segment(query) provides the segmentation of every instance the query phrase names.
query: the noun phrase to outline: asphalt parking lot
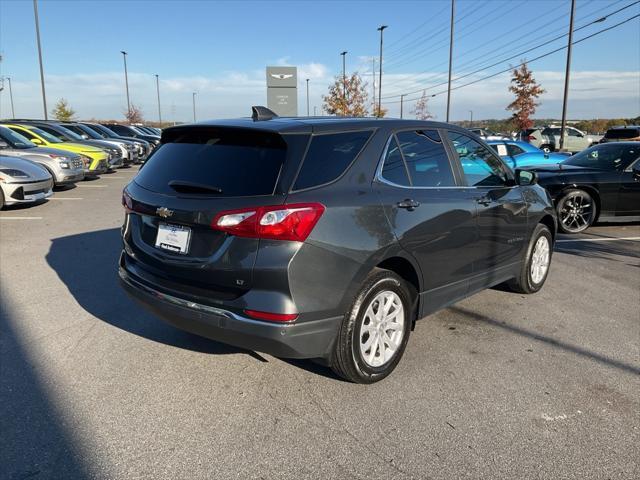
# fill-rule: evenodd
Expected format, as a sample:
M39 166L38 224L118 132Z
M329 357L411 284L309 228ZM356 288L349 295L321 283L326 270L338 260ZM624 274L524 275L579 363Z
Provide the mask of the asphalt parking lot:
M640 469L640 225L600 225L577 237L560 236L547 285L538 295L523 296L496 289L483 292L419 322L397 371L380 383L368 386L342 382L327 369L310 362L285 360L232 348L174 329L151 316L130 301L118 287L116 267L122 211L119 193L136 171L133 167L58 193L46 203L30 208L13 208L0 212L0 379L0 478L257 478L270 479L417 478L639 478Z

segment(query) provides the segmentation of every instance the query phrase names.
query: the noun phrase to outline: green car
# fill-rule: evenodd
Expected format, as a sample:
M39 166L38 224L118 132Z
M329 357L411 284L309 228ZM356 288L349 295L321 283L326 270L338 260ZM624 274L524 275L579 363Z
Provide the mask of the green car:
M50 134L34 126L17 124L3 124L13 131L25 137L38 146L51 148L74 152L82 156L85 169L85 176L94 176L106 172L109 166L108 161L108 154L102 149L72 142L64 142Z

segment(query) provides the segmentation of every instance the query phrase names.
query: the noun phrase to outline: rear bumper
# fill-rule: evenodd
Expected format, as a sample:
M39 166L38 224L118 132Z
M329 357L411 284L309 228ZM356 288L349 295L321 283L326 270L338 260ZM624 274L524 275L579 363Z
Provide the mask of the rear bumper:
M129 296L153 313L168 323L180 329L205 337L241 348L267 353L277 357L288 358L328 358L342 317L286 324L254 320L231 310L195 303L163 292L137 280L135 276L128 272L121 263L119 269L120 283Z

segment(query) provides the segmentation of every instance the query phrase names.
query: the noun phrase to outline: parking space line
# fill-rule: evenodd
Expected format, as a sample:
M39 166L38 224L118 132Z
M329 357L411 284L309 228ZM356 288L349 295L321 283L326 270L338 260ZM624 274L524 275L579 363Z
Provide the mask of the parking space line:
M0 220L41 220L44 218L42 217L20 217L4 216L0 216Z
M113 176L109 175L108 175L101 176L101 179L123 179L127 177Z
M79 187L90 188L104 188L107 186L105 185L90 185L78 184L75 186Z
M51 200L83 200L83 198L77 197L60 197L54 196L48 199Z
M609 237L607 238L592 238L570 239L565 239L557 240L556 243L571 242L592 242L615 241L639 241L640 237Z

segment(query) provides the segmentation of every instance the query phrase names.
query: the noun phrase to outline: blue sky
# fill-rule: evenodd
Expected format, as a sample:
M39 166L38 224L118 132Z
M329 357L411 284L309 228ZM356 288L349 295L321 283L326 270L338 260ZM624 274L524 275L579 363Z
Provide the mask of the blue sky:
M191 115L191 92L198 91L198 118L210 118L248 115L249 105L266 103L265 65L298 65L300 81L311 78L311 105L319 108L332 76L342 71L340 52L347 49L347 70L358 70L371 85L371 56L378 56L378 25L386 23L383 95L392 116L399 113L398 94L428 88L431 94L443 90L433 86L447 79L449 0L415 1L359 1L235 2L181 1L69 1L39 0L39 11L49 109L63 95L83 118L121 118L126 103L121 50L127 50L132 102L141 106L147 118L157 119L154 73L160 75L164 119L188 121ZM518 53L567 32L569 0L458 0L454 58L454 78ZM575 46L569 115L576 118L632 116L640 114L640 19L635 20ZM0 4L0 75L11 76L17 117L42 116L32 1L2 0ZM473 109L475 118L507 117L504 107L510 102L508 73L455 91L452 97L453 120L467 118ZM537 117L559 116L565 57L562 51L530 64L537 78L547 90ZM576 28L629 4L634 0L577 0ZM578 31L577 39L640 13L639 3L601 22ZM453 84L459 85L518 63L518 57ZM566 44L565 37L522 56L529 59ZM441 120L444 116L445 94L431 99L431 111ZM10 115L7 88L0 95L1 117ZM300 114L305 114L304 88L300 84ZM404 112L410 111L414 101L407 101Z

